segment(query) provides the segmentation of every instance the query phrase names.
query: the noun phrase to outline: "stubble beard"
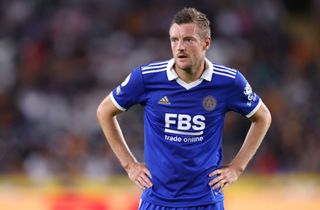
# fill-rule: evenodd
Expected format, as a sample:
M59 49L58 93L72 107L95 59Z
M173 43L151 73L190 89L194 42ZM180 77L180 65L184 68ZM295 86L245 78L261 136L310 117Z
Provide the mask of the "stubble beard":
M190 65L182 65L184 66L179 65L177 66L178 68L186 73L191 74L192 72L192 68L193 70L192 65L188 64Z
M192 74L194 70L193 71L194 65L191 64L193 63L189 60L186 64L185 62L181 64L182 63L176 62L176 64L175 64L178 69L188 74Z
M200 67L202 62L194 63L190 62L190 63L183 65L179 65L178 63L177 67L181 70L188 74L193 74L197 72Z

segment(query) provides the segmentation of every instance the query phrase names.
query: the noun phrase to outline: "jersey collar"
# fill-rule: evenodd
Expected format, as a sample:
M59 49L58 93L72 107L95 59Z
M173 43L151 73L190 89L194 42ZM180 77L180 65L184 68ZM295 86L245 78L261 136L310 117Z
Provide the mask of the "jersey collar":
M206 67L207 67L201 76L200 79L205 79L203 80L211 81L212 79L213 69L213 65L206 57L205 59ZM173 58L171 59L170 59L167 65L167 76L169 81L171 81L179 78L176 72L173 67L173 66L175 62Z

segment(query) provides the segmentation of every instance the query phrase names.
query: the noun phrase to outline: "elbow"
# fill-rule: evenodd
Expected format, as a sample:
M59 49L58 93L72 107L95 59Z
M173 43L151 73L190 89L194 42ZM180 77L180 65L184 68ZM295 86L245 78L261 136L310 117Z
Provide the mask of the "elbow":
M97 109L96 114L98 120L101 121L106 118L111 118L113 117L120 112L113 104L110 99L108 95L100 104Z
M107 117L112 115L111 113L110 106L108 104L108 99L106 99L102 101L99 105L96 112L97 119L100 121Z
M271 112L267 109L265 116L265 120L268 127L270 127L270 126L272 122L272 117Z
M261 118L267 128L269 128L272 122L272 117L271 113L268 108L264 105L262 109L262 111Z
M99 121L100 121L101 118L102 120L103 115L104 117L106 113L106 109L103 102L98 106L96 113L96 116Z
M257 113L252 116L252 118L249 118L253 121L251 122L256 122L260 124L262 124L268 129L270 126L272 121L272 117L270 112L268 108L264 105L266 104L262 104L262 105L257 112Z

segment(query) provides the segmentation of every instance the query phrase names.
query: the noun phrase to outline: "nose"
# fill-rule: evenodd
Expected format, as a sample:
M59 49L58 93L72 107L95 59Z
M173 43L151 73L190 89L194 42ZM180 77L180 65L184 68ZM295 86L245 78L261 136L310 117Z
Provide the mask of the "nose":
M185 48L183 40L179 40L177 44L177 50L182 51L180 50L185 50Z

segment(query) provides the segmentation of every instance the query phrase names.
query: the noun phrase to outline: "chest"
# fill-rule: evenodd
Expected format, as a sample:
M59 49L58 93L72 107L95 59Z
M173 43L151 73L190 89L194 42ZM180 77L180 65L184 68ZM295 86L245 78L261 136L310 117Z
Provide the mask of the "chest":
M148 92L146 105L145 106L145 110L152 122L157 123L166 127L174 127L180 130L195 130L193 131L201 130L209 124L213 123L219 119L223 119L226 112L226 107L228 95L224 89L208 84L203 84L188 90L180 86L175 85L156 88Z

